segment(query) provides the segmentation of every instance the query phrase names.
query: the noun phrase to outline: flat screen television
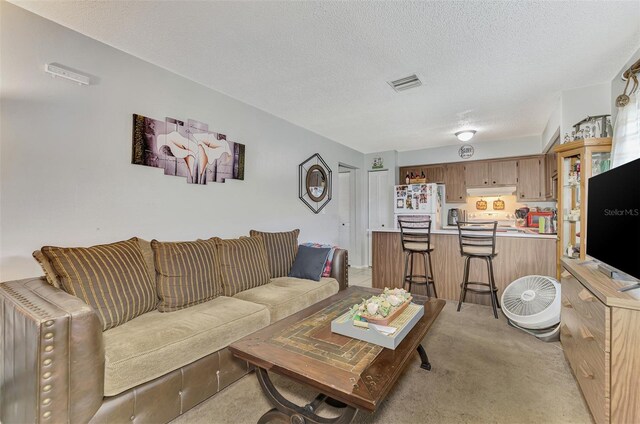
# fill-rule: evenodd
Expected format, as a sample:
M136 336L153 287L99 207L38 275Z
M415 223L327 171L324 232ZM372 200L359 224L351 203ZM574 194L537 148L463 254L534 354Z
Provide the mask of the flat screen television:
M640 280L640 158L589 179L588 190L586 254L608 266Z

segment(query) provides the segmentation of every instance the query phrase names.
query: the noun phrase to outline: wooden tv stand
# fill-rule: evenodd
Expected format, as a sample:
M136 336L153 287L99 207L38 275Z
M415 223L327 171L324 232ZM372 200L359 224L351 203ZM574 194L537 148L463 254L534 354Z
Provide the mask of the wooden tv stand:
M562 258L561 278L562 304L560 335L564 352L596 423L627 423L636 422L640 416L640 320L640 290L621 292L617 291L628 283L610 279L598 270L596 262Z

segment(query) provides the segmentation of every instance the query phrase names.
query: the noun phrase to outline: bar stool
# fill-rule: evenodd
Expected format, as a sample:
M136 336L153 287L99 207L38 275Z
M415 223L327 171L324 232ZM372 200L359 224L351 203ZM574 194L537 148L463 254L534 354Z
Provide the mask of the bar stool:
M425 284L428 296L430 286L433 291L433 297L437 298L437 294L433 276L433 272L430 254L434 249L430 241L431 221L428 216L422 217L398 217L398 222L400 227L403 252L405 256L405 261L403 282L402 287L409 283L409 293L413 284ZM424 261L425 275L413 275L413 271L414 255L421 255Z
M464 271L460 297L457 309L459 311L468 291L481 294L490 294L494 317L498 319L497 308L501 308L498 300L492 261L499 253L495 250L496 244L496 237L497 221L471 222L461 222L457 222L459 238L460 252L465 259ZM469 275L470 263L472 259L481 259L486 262L488 274L488 283L482 282L469 282ZM469 288L468 285L489 287L487 289Z

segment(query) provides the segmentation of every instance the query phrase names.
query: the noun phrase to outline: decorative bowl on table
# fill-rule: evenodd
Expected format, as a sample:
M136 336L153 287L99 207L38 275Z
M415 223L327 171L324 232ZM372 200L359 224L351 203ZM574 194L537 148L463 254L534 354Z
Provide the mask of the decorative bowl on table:
M396 318L411 303L412 297L406 290L398 288L393 289L385 288L383 292L379 295L370 297L369 299L363 299L363 302L354 305L351 309L353 321L361 321L386 326Z

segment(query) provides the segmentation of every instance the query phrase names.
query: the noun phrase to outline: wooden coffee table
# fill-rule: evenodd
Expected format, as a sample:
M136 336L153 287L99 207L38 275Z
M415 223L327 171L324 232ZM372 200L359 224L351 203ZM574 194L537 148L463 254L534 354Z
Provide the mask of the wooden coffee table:
M413 303L424 304L424 315L395 350L388 349L331 332L330 325L332 320L346 312L352 305L382 291L358 287L350 287L333 296L233 343L228 347L235 356L247 361L256 367L256 374L263 391L274 407L260 418L259 424L277 420L299 424L309 423L330 424L351 422L358 410L375 411L393 386L411 357L417 350L421 358L421 368L430 370L431 366L421 343L445 304L443 300L414 296ZM274 372L316 389L320 394L310 403L304 406L298 406L279 393L269 378L268 371ZM314 412L324 402L333 406L342 407L342 414L334 418L321 417Z

